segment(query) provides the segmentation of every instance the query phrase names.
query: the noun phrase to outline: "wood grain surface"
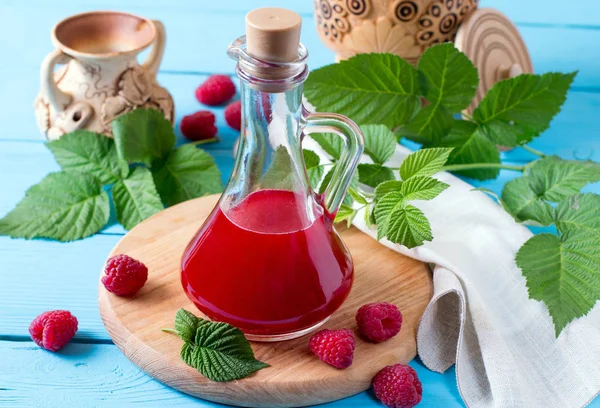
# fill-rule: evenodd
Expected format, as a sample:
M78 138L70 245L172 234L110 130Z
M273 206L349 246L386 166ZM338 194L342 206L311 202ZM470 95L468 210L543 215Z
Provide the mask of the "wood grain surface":
M346 301L323 327L356 329L354 318L356 310L363 304L378 301L386 301L396 304L403 313L403 324L400 334L380 345L363 341L357 334L357 347L353 365L345 370L338 370L323 363L310 353L307 346L309 336L278 343L252 343L257 358L272 366L244 379L227 383L212 382L184 363L178 355L183 342L176 336L161 332L160 327L172 327L176 311L183 307L199 315L200 313L186 297L180 283L180 257L186 245L217 202L218 194L186 202L156 214L133 229L118 243L109 256L124 253L144 262L149 267L149 279L143 289L132 298L118 297L106 291L100 283L99 290L99 308L104 323L114 342L130 360L156 379L176 389L208 400L245 406L293 407L312 405L344 398L367 389L373 376L384 366L399 362L408 363L416 354L415 336L419 319L431 296L432 288L430 273L426 265L401 255L381 245L355 228L344 229L340 232L352 255L355 266L355 279L351 293Z

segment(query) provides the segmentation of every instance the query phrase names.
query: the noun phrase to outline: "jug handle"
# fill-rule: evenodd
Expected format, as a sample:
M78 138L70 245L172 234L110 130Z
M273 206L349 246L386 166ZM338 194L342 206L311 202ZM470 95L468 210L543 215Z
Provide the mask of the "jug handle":
M345 196L364 149L364 141L363 136L359 128L353 121L346 117L338 114L328 113L309 113L305 111L306 126L304 130L304 134L317 133L332 133L344 139L346 147L336 165L333 174L329 183L326 187L323 194L325 207L329 214L336 214Z
M54 78L54 72L56 64L65 64L69 62L70 57L59 50L55 50L46 56L41 65L40 78L41 95L53 108L58 113L65 111L71 103L73 99L71 95L60 90L57 85Z
M162 22L158 20L151 20L156 29L156 37L154 41L153 47L150 54L147 59L142 65L142 66L150 75L154 77L156 76L163 57L166 43L166 31L164 26Z

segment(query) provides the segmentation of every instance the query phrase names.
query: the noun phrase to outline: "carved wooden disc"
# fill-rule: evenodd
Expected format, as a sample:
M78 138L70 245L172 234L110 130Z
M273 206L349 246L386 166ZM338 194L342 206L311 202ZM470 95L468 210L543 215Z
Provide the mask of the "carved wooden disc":
M530 56L526 46L518 30L506 16L495 9L484 8L476 11L463 22L458 31L455 42L456 47L470 58L478 70L480 81L475 98L472 104L466 111L470 114L483 98L489 89L498 81L520 73L533 73L533 68Z
M184 363L179 356L182 342L178 337L161 331L162 327L172 327L176 311L182 307L200 316L200 313L184 294L180 281L180 259L185 246L216 204L218 196L208 196L183 203L160 212L135 227L116 245L109 256L124 253L144 262L149 267L149 277L144 287L134 297L119 297L107 292L101 283L99 287L99 308L104 323L114 342L131 361L151 376L171 387L189 394L213 401L244 406L277 407L295 407L313 405L347 397L369 388L373 376L384 366L400 362L407 363L416 355L415 335L418 322L432 294L432 284L429 270L425 264L392 251L355 228L345 229L340 232L353 257L355 269L354 283L349 297L325 324L324 328L350 328L356 332L355 313L360 306L368 302L385 301L398 305L403 314L403 322L400 334L381 344L368 343L358 336L355 356L352 366L345 370L338 370L318 360L308 349L309 336L276 343L252 343L256 358L271 365L242 380L225 383L212 382ZM232 254L235 257L235 244L230 242Z

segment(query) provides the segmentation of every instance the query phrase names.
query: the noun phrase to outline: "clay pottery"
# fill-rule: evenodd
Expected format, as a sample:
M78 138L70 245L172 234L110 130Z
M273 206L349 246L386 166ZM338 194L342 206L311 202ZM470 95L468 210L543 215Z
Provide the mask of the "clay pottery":
M174 122L174 102L168 91L157 83L156 76L165 49L165 30L162 23L122 12L101 11L74 15L58 23L52 31L52 41L56 48L44 60L41 67L41 90L35 102L35 113L39 128L46 138L52 140L80 128L111 136L110 122L118 116L137 108L154 108L162 111L167 119ZM140 65L137 60L137 55L151 45L152 49L146 61ZM55 66L63 64L56 72Z
M397 54L415 65L420 56L429 45L453 40L460 24L477 6L479 0L315 0L315 17L319 36L326 46L336 53L336 60L346 59L356 54L373 52Z

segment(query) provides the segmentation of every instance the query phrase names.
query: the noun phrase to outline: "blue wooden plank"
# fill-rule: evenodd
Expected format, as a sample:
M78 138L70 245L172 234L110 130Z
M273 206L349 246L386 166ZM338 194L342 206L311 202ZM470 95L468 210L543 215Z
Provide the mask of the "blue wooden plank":
M514 21L529 24L533 23L571 25L600 26L600 7L597 0L577 0L577 7L560 0L530 0L526 1L512 0L482 0L479 7L492 7L501 11ZM305 0L279 0L275 2L271 0L253 0L251 4L243 1L223 1L219 2L180 0L155 0L151 2L143 0L127 0L128 7L133 7L150 12L158 10L181 10L191 13L215 13L219 12L244 13L254 8L272 6L276 4L281 7L292 9L304 16L310 16L313 11L313 2ZM51 6L76 10L80 7L87 9L117 9L123 6L123 0L54 0ZM28 4L42 7L48 4L45 0L29 0ZM5 5L15 5L20 2L17 0L4 0Z
M493 7L503 12L508 17L515 22L528 24L535 23L546 25L575 26L587 26L596 27L600 26L600 5L597 0L579 0L575 2L567 2L560 0L529 0L525 1L519 0L481 0L481 7Z
M76 336L81 339L109 340L100 318L97 306L97 284L106 256L122 236L97 235L90 238L65 245L61 243L43 240L26 241L0 237L0 340L4 336L22 338L28 337L28 325L34 317L47 310L62 309L70 310L80 320L80 329Z
M14 207L14 206L24 195L25 190L30 186L40 181L49 172L56 171L60 169L47 149L43 144L34 142L16 142L2 141L0 144L0 173L1 177L0 214L3 215Z
M70 344L61 351L55 354L44 351L30 342L13 342L5 341L0 343L0 407L27 406L25 407L43 406L47 408L82 407L126 407L131 405L152 407L157 405L173 407L207 407L222 406L188 396L167 387L147 376L122 355L115 345L83 344ZM423 399L419 407L426 408L441 407L454 408L463 406L456 388L454 369L450 370L444 375L431 372L418 362L414 361L410 364L415 368L423 384ZM323 408L356 408L368 406L381 406L370 391L346 399L322 405Z
M168 44L161 70L166 71L205 72L222 72L233 73L234 63L224 54L228 44L244 31L244 13L238 12L204 13L200 11L188 11L184 9L152 10L133 7L119 7L119 8L163 20L167 29ZM11 59L0 60L0 69L5 76L19 74L33 83L37 83L38 76L35 72L44 56L53 49L48 36L54 23L75 12L89 10L87 5L57 7L40 4L40 12L34 14L26 4L20 3L10 6L0 6L0 15L8 16L0 27L0 46L6 54L18 56L18 65ZM520 30L531 52L536 70L543 73L552 70L566 71L581 70L575 85L586 88L600 87L600 50L594 45L600 43L600 30L582 27L569 29L561 27L547 26L540 27L525 25ZM310 63L313 68L333 62L333 55L319 40L312 15L305 16L302 40L311 52ZM26 72L32 72L28 79Z

